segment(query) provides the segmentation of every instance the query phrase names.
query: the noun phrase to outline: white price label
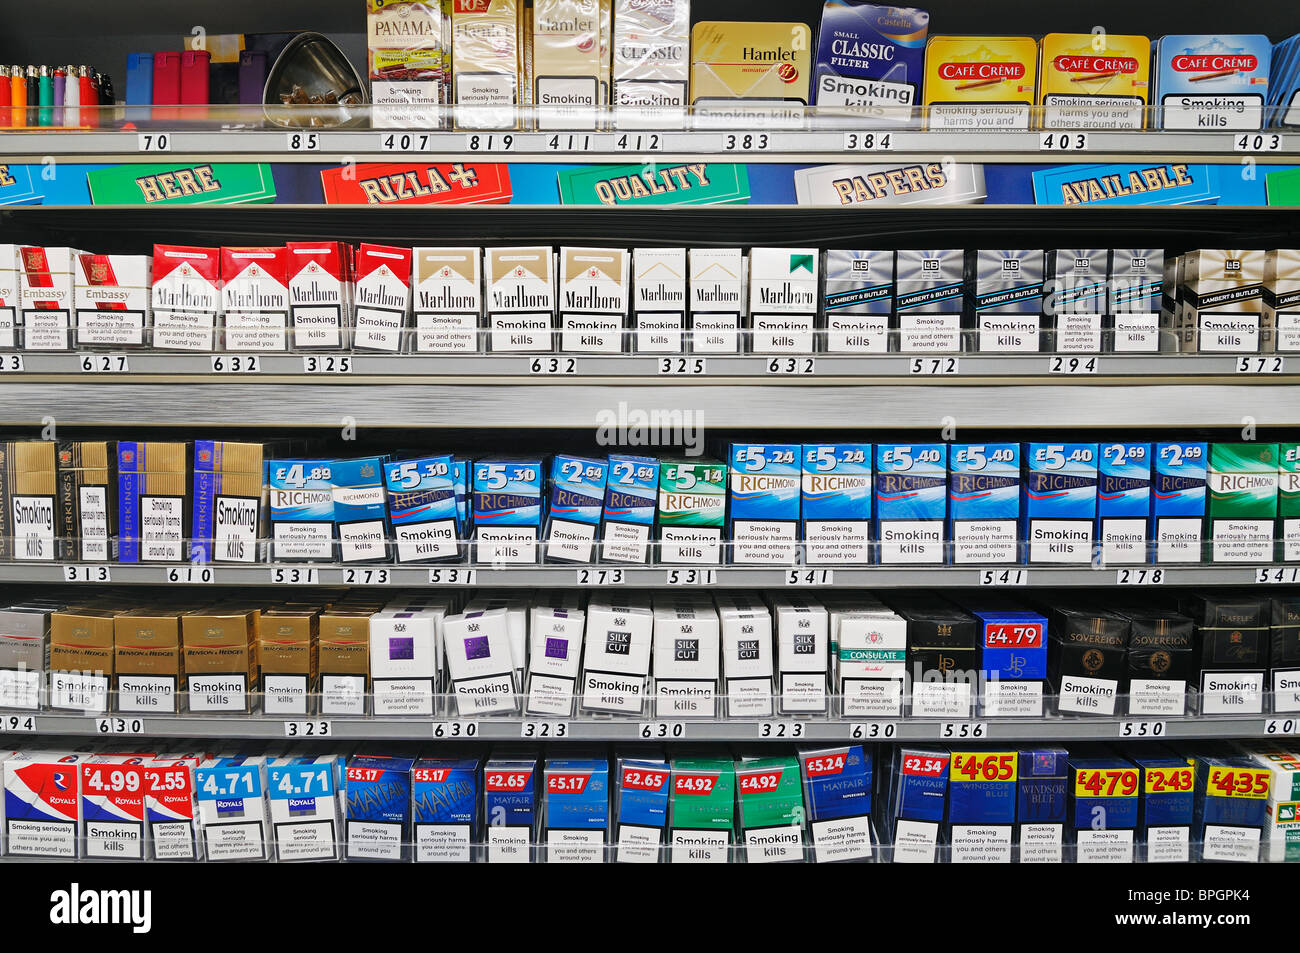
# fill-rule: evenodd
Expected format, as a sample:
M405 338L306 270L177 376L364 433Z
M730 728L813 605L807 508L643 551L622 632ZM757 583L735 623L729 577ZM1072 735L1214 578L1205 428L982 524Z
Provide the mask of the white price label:
M1248 356L1242 355L1237 360L1235 368L1237 373L1252 374L1280 374L1285 372L1285 357L1278 355L1262 355Z
M1053 374L1076 375L1096 374L1098 370L1098 361L1096 357L1082 357L1078 356L1070 357L1058 355L1049 358L1048 372Z
M448 738L469 738L478 736L478 724L474 721L452 721L448 722L433 722L432 727L432 736L439 739Z
M211 370L215 373L260 373L261 368L259 358L254 355L231 354L211 355Z
M659 359L658 366L658 373L662 375L681 375L696 376L706 374L706 359L701 357L664 357Z
M305 721L284 721L284 732L286 737L299 738L332 737L332 723L327 720L309 720Z
M1279 567L1263 566L1256 569L1255 583L1260 584L1295 584L1300 583L1300 566L1292 567Z
M320 134L316 132L288 132L286 136L286 150L290 152L307 152L320 150Z
M139 718L111 717L102 717L95 720L95 731L99 734L128 734L137 735L145 732L145 725L143 719Z
M784 584L788 586L830 586L834 584L834 570L828 569L792 569L785 572L784 577Z
M1160 585L1164 583L1164 570L1159 568L1152 569L1142 568L1121 568L1116 571L1116 585Z
M578 372L578 362L576 358L570 357L536 357L529 362L528 367L530 373L540 375L572 375Z
M1283 150L1283 138L1280 133L1272 132L1257 132L1234 135L1232 141L1233 149L1238 152L1261 153L1279 152Z
M778 722L761 722L758 726L759 737L765 739L798 739L804 737L805 726L803 722L791 721L782 721Z
M891 739L897 736L897 724L892 722L861 722L849 725L849 739L854 740Z
M129 373L129 362L127 356L123 354L82 354L80 358L80 367L83 372L98 373Z
M728 133L723 136L722 151L738 152L766 151L772 147L772 141L768 133Z
M111 572L108 565L64 565L63 570L64 582L81 582L104 583L111 582Z
M392 580L391 570L384 568L368 568L352 567L344 570L344 583L350 585L377 586L390 584Z
M215 582L215 574L213 568L205 566L192 565L186 566L170 567L164 571L164 582L171 584L206 584Z
M644 152L661 151L663 147L662 137L660 133L646 133L632 134L626 133L618 136L615 141L617 151Z
M430 146L430 136L425 133L389 133L381 136L380 141L380 151L391 152L414 152L427 151Z
M848 132L843 135L843 151L892 151L894 147L893 132Z
M565 738L569 735L567 722L539 721L522 721L520 727L520 737L527 739L538 739Z
M1041 135L1039 142L1039 151L1064 152L1070 152L1087 151L1089 147L1089 137L1087 132L1048 132Z
M945 722L940 725L940 739L979 739L987 736L987 724L983 722Z
M690 568L688 569L670 569L666 571L665 582L667 586L686 586L715 585L717 580L717 571L713 569L702 569Z
M681 722L652 722L639 724L637 734L641 739L680 739L686 737L686 725Z
M471 569L452 568L435 568L429 570L429 576L428 580L431 585L476 585L476 570Z
M0 354L0 373L23 372L25 369L23 354L13 353L7 354Z
M139 152L159 153L160 152L171 152L171 140L170 133L140 133L137 137L137 147Z
M504 152L513 151L516 146L516 136L511 133L498 133L486 134L474 133L466 136L465 145L465 150L471 152Z
M576 571L575 584L581 586L595 586L602 587L608 585L619 585L625 583L625 574L623 569L601 569L581 568Z
M303 355L303 373L312 374L318 373L325 374L350 374L353 369L352 355Z
M1118 735L1122 738L1160 738L1166 736L1167 723L1163 721L1125 721L1120 723Z
M774 357L769 360L766 366L767 373L775 375L793 375L798 376L816 374L816 366L815 359L811 357L788 357L782 358Z
M1300 733L1300 718L1271 718L1265 720L1263 730L1266 735L1294 735Z
M271 568L270 575L272 584L307 585L314 585L319 583L318 569L311 567L287 567L277 566Z
M943 376L956 375L960 373L959 358L954 356L928 358L916 357L909 360L909 373L913 375L932 376Z
M31 715L24 715L13 714L0 716L0 733L33 733L37 731L37 725L36 718Z
M981 570L979 577L979 586L1027 586L1029 582L1029 571L1024 569L1008 570L990 570Z

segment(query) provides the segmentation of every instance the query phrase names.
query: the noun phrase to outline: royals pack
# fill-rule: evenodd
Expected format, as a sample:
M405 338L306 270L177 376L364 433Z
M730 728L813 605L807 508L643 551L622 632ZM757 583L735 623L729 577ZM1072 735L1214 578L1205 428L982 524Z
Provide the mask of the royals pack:
M287 351L289 318L288 255L285 247L223 247L221 251L222 289L225 330L225 346L228 351Z
M889 336L890 320L894 306L894 250L836 250L826 251L822 309L825 315L826 351L833 353L884 353L890 349Z
M74 262L77 252L67 247L20 246L19 294L23 332L22 347L29 351L66 350L72 346L75 269Z
M944 530L945 526L948 445L944 444L877 444L875 448L875 526L880 562L941 564L945 562Z
M76 340L79 347L142 347L146 340L146 329L150 326L151 258L141 255L115 255L78 253L75 259L76 270L73 299L76 321Z
M602 560L612 562L649 564L651 555L651 545L660 477L660 462L656 458L616 454L611 454L607 461L608 472L600 531Z
M285 247L288 284L289 313L293 346L298 349L340 350L350 346L350 322L353 305L353 248L341 242L288 242Z
M478 331L483 302L481 261L483 252L479 247L416 247L413 252L414 270L413 286L415 329L415 351L422 353L472 353L479 350Z
M79 855L78 834L80 763L88 757L84 754L61 751L19 752L9 754L4 763L4 846L6 855L63 859L76 859Z
M271 826L275 847L275 859L279 862L310 861L330 861L339 859L338 763L340 756L331 754L315 756L300 754L273 759L267 766L267 788Z
M266 778L266 757L258 755L231 755L207 759L193 771L204 854L209 861L261 861L269 859L267 847L268 820Z
M144 772L145 816L148 829L147 838L150 860L201 860L204 841L200 835L199 820L193 769L203 762L197 757L171 757L163 755L146 764Z
M948 528L954 564L1016 563L1021 561L1018 528L1020 512L1020 445L1013 443L988 443L984 444L952 444L948 452Z
M556 287L554 255L550 246L488 248L486 255L487 306L490 349L495 352L515 352L548 351L554 346L552 330L556 305Z
M819 270L820 252L813 248L770 248L756 247L751 249L749 261L749 306L751 329L751 351L755 353L812 353L814 349L814 328L819 297Z
M221 310L220 279L221 258L219 248L155 245L153 251L152 279L153 347L164 350L215 351L217 318Z
M411 294L412 249L364 243L357 248L353 345L355 349L395 353L405 350L405 335L409 322Z
M1030 563L1089 563L1092 558L1095 519L1097 514L1098 444L1048 444L1030 443L1023 446L1022 523Z
M608 461L558 453L551 462L550 492L551 496L546 534L546 560L552 562L592 563L597 552L598 536L606 491L608 472Z

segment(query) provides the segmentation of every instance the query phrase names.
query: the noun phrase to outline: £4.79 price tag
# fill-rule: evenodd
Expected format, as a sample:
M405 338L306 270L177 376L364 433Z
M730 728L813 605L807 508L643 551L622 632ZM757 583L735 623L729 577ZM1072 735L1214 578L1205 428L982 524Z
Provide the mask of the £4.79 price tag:
M1075 797L1125 797L1136 796L1138 791L1138 775L1136 769L1082 769L1077 771L1075 779Z

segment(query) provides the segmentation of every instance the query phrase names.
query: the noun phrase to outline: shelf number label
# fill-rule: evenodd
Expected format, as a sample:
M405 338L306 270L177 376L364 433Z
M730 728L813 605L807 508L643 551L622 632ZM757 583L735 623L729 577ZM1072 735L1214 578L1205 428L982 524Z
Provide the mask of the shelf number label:
M449 722L433 722L432 727L432 734L434 738L470 738L478 736L478 724L474 721L451 721Z
M608 585L620 585L626 582L624 569L602 569L580 568L576 570L576 585L583 586L595 586L602 587Z
M428 580L431 585L475 585L477 570L458 568L435 568L429 570L429 576Z
M351 585L388 585L391 581L391 571L386 568L346 568L344 572L344 583Z
M36 718L31 715L15 715L0 716L0 733L28 733L37 731L37 725Z
M843 151L891 151L894 147L893 132L849 132L844 134L843 141Z
M1300 583L1300 566L1295 567L1257 567L1255 581L1258 584L1293 584Z
M1121 568L1116 571L1116 585L1160 585L1164 583L1164 570L1158 568L1154 569L1138 568Z
M515 148L516 140L514 135L509 133L501 134L476 134L467 135L465 142L465 150L471 152L490 152L511 151Z
M164 571L164 582L171 584L206 584L215 582L215 574L213 568L205 566L194 565L190 566L170 567Z
M913 375L934 376L942 376L957 375L960 371L959 358L952 356L946 357L924 358L918 357L912 358L909 363L909 373Z
M850 725L848 735L851 740L891 739L897 736L897 724L892 722L858 722Z
M554 152L586 152L592 150L594 137L589 134L575 134L571 133L564 135L552 135L545 140L546 150Z
M95 731L99 734L141 734L145 732L144 720L140 718L128 718L112 716L98 718L95 722Z
M9 354L0 354L0 373L10 373L23 372L25 369L24 359L22 354L14 353Z
M1087 133L1079 132L1051 132L1042 134L1039 140L1039 151L1064 152L1070 152L1087 151L1089 147L1089 137Z
M272 584L307 585L314 585L319 583L318 569L311 567L286 567L276 566L271 569L270 575Z
M706 374L706 359L699 357L664 357L659 359L658 366L658 373L664 375L687 375L694 376Z
M1279 133L1271 132L1257 132L1233 136L1233 149L1238 152L1261 153L1279 152L1283 150L1283 136Z
M63 570L63 577L65 582L81 582L104 583L111 582L111 571L107 565L64 565Z
M812 375L816 373L815 359L811 357L789 357L787 358L771 358L766 365L767 373L777 375Z
M686 737L686 725L681 722L651 722L649 723L639 723L638 728L638 736L643 739L662 739L667 738L680 739Z
M536 721L523 721L520 726L520 737L526 739L538 739L565 738L569 736L568 722Z
M127 356L123 354L81 354L80 368L83 372L98 373L129 373L129 364Z
M211 370L215 373L259 373L261 369L259 357L252 355L226 354L224 355L212 355L211 360Z
M1300 733L1300 718L1271 718L1264 721L1264 733L1268 735L1292 735Z
M759 737L763 739L798 739L804 737L805 725L801 722L785 721L777 722L761 722L758 726Z
M284 732L286 737L297 738L332 737L332 723L327 720L310 720L306 721L284 721Z
M1160 738L1166 736L1167 724L1163 721L1125 721L1120 723L1118 735L1122 738Z
M540 357L532 359L529 363L529 370L530 374L547 375L569 375L576 374L578 369L577 359L572 357Z
M288 132L286 136L286 149L290 152L297 152L320 151L320 135L316 132Z
M703 569L691 568L689 569L670 569L666 571L665 582L666 586L690 586L713 585L717 582L717 571L713 569Z
M1096 374L1098 369L1098 362L1096 357L1075 357L1054 356L1049 359L1048 373L1069 375L1088 374Z
M618 136L615 141L617 151L645 152L650 151L660 151L662 147L662 137L660 133L646 133L642 134L623 134Z
M784 576L784 583L788 586L830 586L834 584L834 570L828 569L809 569L801 570L793 569L787 571Z
M987 737L987 724L983 722L945 722L940 725L940 739L977 739Z
M1285 357L1276 355L1254 356L1243 356L1237 359L1235 368L1237 373L1248 374L1280 374L1285 372Z
M329 374L350 374L353 368L351 355L303 355L303 373L312 374L316 373Z
M139 152L158 153L171 151L171 139L169 133L140 133L137 137L137 147Z
M739 152L767 151L772 145L770 137L767 133L728 133L723 136L723 150L730 152Z
M1028 586L1029 576L1028 570L1018 569L1016 570L981 570L979 578L979 586Z
M381 137L380 144L381 151L392 152L411 152L428 151L430 144L430 135L422 133L389 133Z

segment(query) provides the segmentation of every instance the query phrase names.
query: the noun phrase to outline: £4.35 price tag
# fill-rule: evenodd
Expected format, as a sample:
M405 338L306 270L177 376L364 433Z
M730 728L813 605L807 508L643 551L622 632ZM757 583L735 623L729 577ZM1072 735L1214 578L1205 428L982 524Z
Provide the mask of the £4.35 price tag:
M1270 791L1271 771L1265 767L1259 769L1235 767L1212 766L1209 770L1206 791L1207 795L1224 797L1258 799L1267 799Z

